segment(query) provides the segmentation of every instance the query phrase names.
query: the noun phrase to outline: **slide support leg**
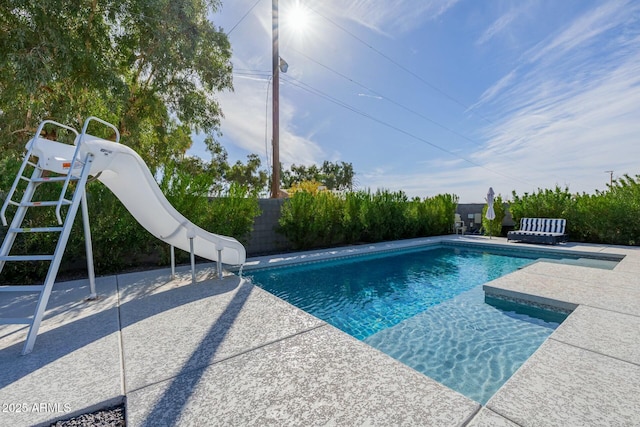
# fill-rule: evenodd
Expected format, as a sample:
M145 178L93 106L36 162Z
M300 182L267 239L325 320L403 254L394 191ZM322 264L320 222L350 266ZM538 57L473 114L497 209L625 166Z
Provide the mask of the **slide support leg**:
M195 264L194 245L193 238L189 238L190 242L190 253L191 267L192 283L196 283L195 268Z
M218 252L217 267L217 274L219 279L221 279L223 278L222 265L222 260L221 262L222 254L221 256L222 250L219 249L217 252Z
M173 245L170 245L170 249L171 267L171 279L175 279L175 249Z
M87 264L88 276L90 287L90 292L89 299L92 300L97 298L95 279L94 262L92 248L92 244L90 228L86 193L86 189L82 189L81 205L82 217L85 239L85 244Z

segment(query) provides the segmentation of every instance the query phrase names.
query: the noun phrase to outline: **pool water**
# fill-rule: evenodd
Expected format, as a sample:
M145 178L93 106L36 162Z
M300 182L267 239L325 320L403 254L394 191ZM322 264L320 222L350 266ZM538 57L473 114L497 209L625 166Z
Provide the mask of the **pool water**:
M484 404L558 326L565 316L557 313L507 304L485 298L481 285L534 262L530 255L511 255L461 248L438 247L430 249L423 249L255 271L247 273L255 284L311 314L382 351L422 373L479 402Z

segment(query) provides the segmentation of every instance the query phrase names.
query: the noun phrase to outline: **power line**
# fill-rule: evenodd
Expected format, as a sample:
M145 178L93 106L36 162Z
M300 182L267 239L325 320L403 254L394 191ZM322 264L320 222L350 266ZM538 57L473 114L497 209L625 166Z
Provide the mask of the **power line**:
M402 70L411 75L427 86L466 110L472 110L472 107L457 99L438 87L429 82L419 75L398 62L336 22L312 7L307 5L307 8L315 13L356 40L370 49ZM326 66L315 61L296 50L292 49L303 56L324 67L361 86L390 102L395 104L400 107L415 114L468 141L480 146L481 144L409 108L399 103L381 95L371 89L364 86ZM491 125L495 125L494 122L478 112L479 111L473 110L476 115ZM524 181L514 178L520 181L524 183Z
M234 70L233 73L234 76L243 77L251 77L256 79L257 80L266 80L271 77L270 73L262 73L242 72L238 72Z
M284 81L293 86L324 99L332 103L409 137L460 159L470 164L506 178L517 181L530 186L534 185L521 179L507 175L489 168L479 163L473 161L441 146L425 138L416 135L397 126L382 120L324 92L300 80L294 78L288 75L282 75ZM377 95L382 97L386 100L431 122L467 140L477 144L476 142L461 134L427 117L416 111L397 102L387 98L373 90L341 73L327 66L320 63L296 50L297 53L317 64L337 74L355 84ZM234 74L257 76L265 76L269 75L268 85L270 80L269 72L260 70L249 70L239 69L243 71L234 72ZM265 121L265 144L267 144L267 126ZM266 107L268 105L268 92L267 95ZM267 156L267 162L269 162L268 154ZM265 109L265 117L267 112Z
M479 147L484 146L481 142L473 140L465 135L460 133L437 121L432 119L417 111L403 104L388 97L342 73L314 59L294 48L288 48L308 60L322 67L331 72L352 83L393 104L422 118L447 131L465 140L470 142ZM349 110L353 108L350 106L341 105ZM528 185L533 185L522 180L519 181ZM460 157L463 160L468 161L467 159ZM359 114L359 112L352 110L353 111ZM517 180L517 178L512 178Z
M493 173L528 185L532 184L517 178L493 170L444 148L424 138L420 137L405 130L375 117L296 79L287 76L285 81L299 88L322 98L362 116L428 145L462 160L468 163ZM471 107L447 93L443 90L429 82L419 75L393 59L317 10L307 5L309 9L332 24L399 68L451 101L469 111ZM380 97L397 106L406 110L472 143L479 145L479 143L452 129L404 105L385 96L366 86L292 48L298 54ZM251 76L266 77L266 72L255 70L239 70L233 74ZM227 34L228 35L236 28L257 5L261 0L257 0L254 4L232 28ZM477 115L489 123L493 124L490 120L479 114Z
M272 71L255 69L251 69L235 68L234 66L234 72L236 71L246 73L266 74L270 74L271 72Z
M380 97L386 101L391 103L445 130L461 138L478 146L481 146L482 144L456 131L437 121L432 119L417 111L388 97L365 85L328 66L317 61L303 53L293 48L289 48L293 51L310 61L324 68L375 95Z
M312 11L361 43L402 70L411 75L430 88L466 110L470 110L471 107L429 82L419 75L398 62L381 51L369 43L365 41L333 20L312 7L307 5L307 8ZM494 124L491 120L476 112L478 116L490 124Z
M232 33L235 28L246 18L257 5L261 0L257 0L253 5L240 19L226 34L228 36Z
M313 94L375 122L405 135L411 138L465 161L470 164L511 180L517 181L530 186L534 185L519 178L501 173L469 159L443 147L425 138L416 135L397 126L382 120L354 107L303 82L287 75L284 81L292 85Z

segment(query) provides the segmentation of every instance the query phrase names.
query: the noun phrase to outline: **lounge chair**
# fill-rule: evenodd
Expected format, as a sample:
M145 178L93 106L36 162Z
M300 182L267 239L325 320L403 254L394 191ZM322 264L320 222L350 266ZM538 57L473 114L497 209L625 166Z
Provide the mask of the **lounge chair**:
M520 226L518 230L508 232L507 239L508 241L512 240L530 243L536 243L555 244L568 241L568 236L565 232L566 223L566 219L534 218L522 218L520 222Z
M456 213L455 216L454 228L456 235L460 231L462 235L464 235L466 231L467 228L464 222L461 218L460 214Z

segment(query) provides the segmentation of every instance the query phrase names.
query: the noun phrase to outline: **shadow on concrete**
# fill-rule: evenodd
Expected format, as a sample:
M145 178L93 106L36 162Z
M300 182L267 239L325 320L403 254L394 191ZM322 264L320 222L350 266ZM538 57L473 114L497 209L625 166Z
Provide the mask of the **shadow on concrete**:
M69 309L69 313L61 312L53 296L57 290L55 286L50 303L51 310L42 322L52 321L50 313L56 313L56 320L65 324L47 331L39 333L33 352L25 356L21 356L24 339L0 349L0 390L7 386L88 345L114 333L119 333L122 327L119 314L124 308L129 313L144 313L144 316L130 317L128 324L139 321L153 314L141 309L152 305L157 313L196 301L232 291L243 281L237 277L230 277L221 281L211 280L209 284L203 282L175 287L155 294L139 295L117 306L118 291L115 286L102 296L103 299L94 303L85 303L85 307L98 311L92 314L79 317L82 311L81 306L70 302L65 304ZM64 289L64 299L70 299L73 291L77 301L85 296L82 292L83 285L76 289ZM13 335L25 331L25 327L15 327L7 326L8 332L2 334L2 339L9 339ZM156 275L155 280L159 287L169 284L171 280L159 281ZM145 280L131 283L128 287L145 286ZM22 316L30 316L33 312L24 312ZM23 306L23 301L18 301L18 305ZM97 291L105 291L99 287ZM250 288L252 284L245 284ZM5 308L10 306L4 303Z
M242 309L253 289L253 285L245 280L223 312L210 328L205 337L201 340L200 344L193 352L189 360L183 365L184 367L173 379L142 424L144 426L175 425L197 386L208 365L203 366L202 361L207 360L211 361L225 338L231 326ZM194 369L194 365L199 366Z

